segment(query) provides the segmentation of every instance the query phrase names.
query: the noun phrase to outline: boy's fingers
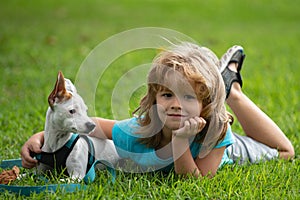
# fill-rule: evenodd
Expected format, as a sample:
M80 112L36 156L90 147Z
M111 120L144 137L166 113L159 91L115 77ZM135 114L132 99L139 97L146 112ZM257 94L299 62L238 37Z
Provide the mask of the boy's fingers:
M173 131L174 135L178 136L179 137L189 137L194 136L200 132L204 128L206 124L206 120L204 118L195 116L197 117L187 119L189 120L184 121L183 127L175 131Z
M30 156L29 152L25 154L23 151L22 160L22 166L25 168L32 168L36 166L38 162L38 161L34 159Z
M22 162L22 166L25 168L31 168L36 166L38 162L38 161L34 159L31 157L30 152L35 152L32 150L36 150L37 152L35 153L39 153L41 151L40 148L36 149L37 148L32 146L26 145L25 144L22 148L21 153Z
M198 125L198 121L196 119L192 118L189 120L190 124L190 128L193 129L197 129Z
M204 118L200 117L198 117L198 132L203 131L201 130L205 127L206 123L206 120Z

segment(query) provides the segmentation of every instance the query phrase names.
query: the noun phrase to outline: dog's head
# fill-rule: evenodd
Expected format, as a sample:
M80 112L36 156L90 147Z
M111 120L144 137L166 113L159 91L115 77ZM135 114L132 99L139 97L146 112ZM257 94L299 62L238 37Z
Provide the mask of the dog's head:
M82 98L78 95L75 87L70 80L64 78L63 73L59 72L55 85L54 89L51 93L48 98L48 102L51 109L50 111L52 114L51 121L55 126L58 130L72 132L84 133L88 133L92 131L95 127L95 123L88 117L87 112L87 107L84 102Z

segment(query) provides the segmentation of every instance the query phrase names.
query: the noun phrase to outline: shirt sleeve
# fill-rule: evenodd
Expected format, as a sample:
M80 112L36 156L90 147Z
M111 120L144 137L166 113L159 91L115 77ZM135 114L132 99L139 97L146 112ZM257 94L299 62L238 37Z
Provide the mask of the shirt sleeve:
M220 141L214 148L228 147L229 146L233 144L234 142L234 138L231 128L231 127L228 123L228 127L226 133L226 134L223 140Z

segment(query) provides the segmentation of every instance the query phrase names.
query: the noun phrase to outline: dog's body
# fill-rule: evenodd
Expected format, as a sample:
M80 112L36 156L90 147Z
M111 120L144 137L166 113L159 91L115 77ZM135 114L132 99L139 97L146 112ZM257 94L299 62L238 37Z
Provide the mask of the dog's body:
M54 152L62 148L68 141L74 133L83 134L87 134L94 130L96 126L92 119L87 116L87 107L81 97L77 93L76 89L70 80L64 78L61 72L59 72L58 78L54 89L48 98L49 106L46 116L46 119L44 135L44 144L42 148L42 152ZM72 150L68 156L65 163L67 172L72 179L77 179L81 180L86 174L89 151L89 145L85 139L81 137L79 137ZM95 154L94 156L96 160L105 160L111 164L115 164L119 158L112 141L108 139L100 139L92 137L88 137L92 142L95 150ZM40 162L38 169L42 171L49 170L50 167Z

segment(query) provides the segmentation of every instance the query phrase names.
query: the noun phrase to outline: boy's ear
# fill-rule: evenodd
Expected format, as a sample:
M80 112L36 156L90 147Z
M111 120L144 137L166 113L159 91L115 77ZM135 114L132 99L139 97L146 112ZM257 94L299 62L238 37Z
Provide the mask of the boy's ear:
M71 96L71 94L67 92L66 88L65 87L65 80L63 75L61 71L59 71L57 79L55 85L54 89L49 96L48 99L49 106L50 106L52 110L53 108L54 103L56 103L69 99Z

